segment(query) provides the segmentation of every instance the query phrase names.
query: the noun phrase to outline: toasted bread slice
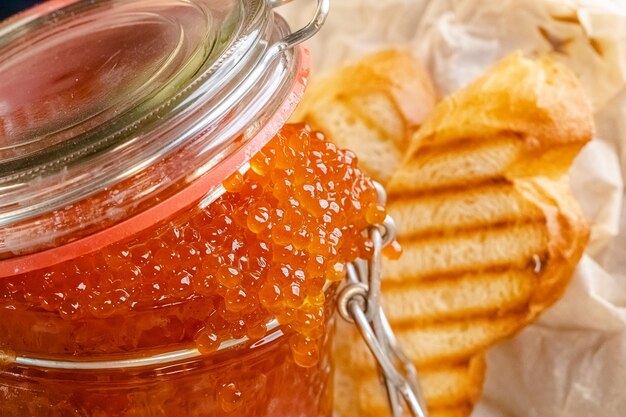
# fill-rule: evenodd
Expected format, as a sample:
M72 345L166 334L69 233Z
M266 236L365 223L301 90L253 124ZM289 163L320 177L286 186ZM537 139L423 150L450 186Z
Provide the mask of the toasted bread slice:
M452 416L466 416L472 405L478 400L485 374L485 363L484 354L480 353L470 358L455 362L439 363L435 367L422 369L420 376L431 415ZM351 350L346 348L354 345L351 341L338 338L338 345L342 346L337 351L335 389L336 415L343 416L377 417L388 415L388 409L384 392L381 387L371 356L364 355L365 364L360 368L354 368L354 362L350 360ZM342 333L350 329L345 325L340 324Z
M483 381L486 369L484 355L478 354L473 357L460 363L443 365L435 368L421 370L420 377L424 388L423 393L427 401L429 409L447 409L461 407L474 403L480 394L480 387ZM366 415L376 416L385 415L386 400L378 379L376 375L367 375L359 380L359 403L362 409L367 411Z
M368 59L316 80L309 88L292 119L296 121L304 121L327 133L339 146L359 151L360 166L365 172L383 182L387 181L395 171L406 152L411 136L434 106L435 96L433 84L424 69L408 53L396 50L391 50L372 55Z
M491 345L519 330L560 297L583 251L588 238L588 227L570 193L565 174L577 152L592 137L593 125L590 106L578 82L568 69L548 59L531 60L515 54L505 59L468 87L439 103L407 147L404 159L390 178L379 169L365 169L379 181L387 182L390 198L387 211L396 219L399 239L406 251L399 261L385 263L382 300L399 341L423 375L423 386L432 416L468 416L481 388L481 378L468 380L448 379L452 391L468 393L471 385L473 395L443 395L435 388L444 375L450 375L450 363L469 363ZM371 355L359 339L358 334L354 333L337 345L339 382L358 390L347 401L357 401L359 409L337 407L341 416L385 416L386 403L381 391L377 394ZM332 139L333 126L315 124L332 108L319 107L309 112L306 118L317 128L326 129ZM371 152L370 143L357 136L344 140L359 156ZM375 141L385 140L379 127ZM340 406L345 399L339 395L336 401Z

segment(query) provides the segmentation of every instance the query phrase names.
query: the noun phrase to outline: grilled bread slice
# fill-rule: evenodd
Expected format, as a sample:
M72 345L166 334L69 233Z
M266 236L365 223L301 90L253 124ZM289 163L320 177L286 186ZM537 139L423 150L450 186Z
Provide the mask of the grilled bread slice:
M397 50L389 50L372 55L368 59L316 80L309 88L303 100L298 106L294 115L295 120L304 121L326 133L341 147L359 151L360 167L380 181L386 182L396 170L406 152L411 136L432 109L436 100L432 81L424 69L412 57L409 53Z
M388 211L395 219L404 254L398 261L385 263L382 301L403 348L422 373L425 394L432 416L468 416L479 394L484 370L475 365L489 346L521 329L560 297L583 251L588 238L588 227L569 191L566 172L576 154L592 136L593 126L590 106L576 78L564 67L548 59L532 60L516 53L506 58L469 86L439 103L406 147L404 159L389 179L365 165L363 169L379 180L386 181L390 196ZM338 388L350 385L350 398L344 398L340 391L335 399L341 416L383 416L386 405L382 395L375 395L374 367L370 354L354 332L337 345ZM435 394L435 382L464 364L468 370L465 378L446 379L454 395ZM314 123L324 117L317 114L331 109L316 108L307 118L317 128L332 130ZM350 145L357 154L367 153L368 143L354 139ZM344 400L350 401L348 412L342 407Z
M423 387L423 393L428 405L431 417L448 417L467 416L480 395L486 370L484 355L480 353L469 358L465 358L460 361L440 362L420 370L420 377ZM349 337L337 337L335 349L335 361L338 369L335 375L335 412L336 416L373 417L387 416L388 412L385 395L378 378L371 356L363 356L365 366L353 369L351 356L355 345L360 346L359 342ZM338 325L338 333L342 335L351 334L353 327L341 321Z
M433 368L422 369L420 376L428 406L431 415L467 415L472 406L477 400L480 394L485 372L485 363L483 354L478 354L459 363L440 364ZM388 407L378 379L376 375L368 375L358 381L359 404L363 411L361 415L369 417L376 417L388 415Z

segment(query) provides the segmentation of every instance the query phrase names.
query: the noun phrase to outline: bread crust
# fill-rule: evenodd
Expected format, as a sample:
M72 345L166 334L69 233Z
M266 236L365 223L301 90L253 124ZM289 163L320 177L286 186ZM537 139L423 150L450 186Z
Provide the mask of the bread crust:
M560 299L569 282L589 240L590 228L578 204L571 195L568 176L564 176L559 180L550 180L544 177L525 179L515 181L515 186L525 197L539 208L545 214L545 224L549 236L547 246L548 250L547 259L541 259L536 267L540 276L539 284L529 303L526 319L521 323L520 329L536 318L540 313Z

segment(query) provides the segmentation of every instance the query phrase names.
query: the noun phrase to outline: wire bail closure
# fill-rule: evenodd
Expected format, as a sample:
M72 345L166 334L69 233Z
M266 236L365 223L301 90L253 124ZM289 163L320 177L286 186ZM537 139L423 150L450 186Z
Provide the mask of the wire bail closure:
M373 255L369 261L360 259L347 265L347 283L341 291L338 298L338 311L343 319L356 325L360 333L377 362L380 378L386 390L389 406L393 417L402 417L407 410L412 417L427 417L426 404L422 394L417 371L415 367L400 347L383 310L380 306L381 284L381 263L382 249L395 240L396 234L395 225L391 217L387 216L383 224L371 227L368 232L374 247ZM380 184L375 183L379 198L379 204L384 205L386 201L386 192Z
M313 18L309 22L309 23L300 29L289 34L279 41L272 45L270 55L277 55L286 49L292 48L311 38L313 36L321 29L328 15L330 7L330 0L317 0ZM276 8L291 2L292 0L269 0L270 7Z

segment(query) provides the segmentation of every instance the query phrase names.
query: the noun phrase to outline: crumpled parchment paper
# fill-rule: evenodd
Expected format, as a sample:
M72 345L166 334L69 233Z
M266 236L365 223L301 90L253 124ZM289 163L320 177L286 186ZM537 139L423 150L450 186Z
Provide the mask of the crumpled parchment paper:
M314 73L320 73L369 52L390 46L410 48L428 67L441 94L447 94L463 86L505 55L519 49L531 55L547 53L568 64L580 77L593 102L597 128L596 138L582 152L570 170L573 191L592 225L591 241L565 296L535 323L513 338L491 349L487 355L488 369L483 398L473 413L474 417L626 417L626 211L623 206L624 192L623 183L626 172L626 0L332 0L330 17L322 32L308 43L314 58ZM300 0L280 10L295 27L303 25L312 14L314 0Z

